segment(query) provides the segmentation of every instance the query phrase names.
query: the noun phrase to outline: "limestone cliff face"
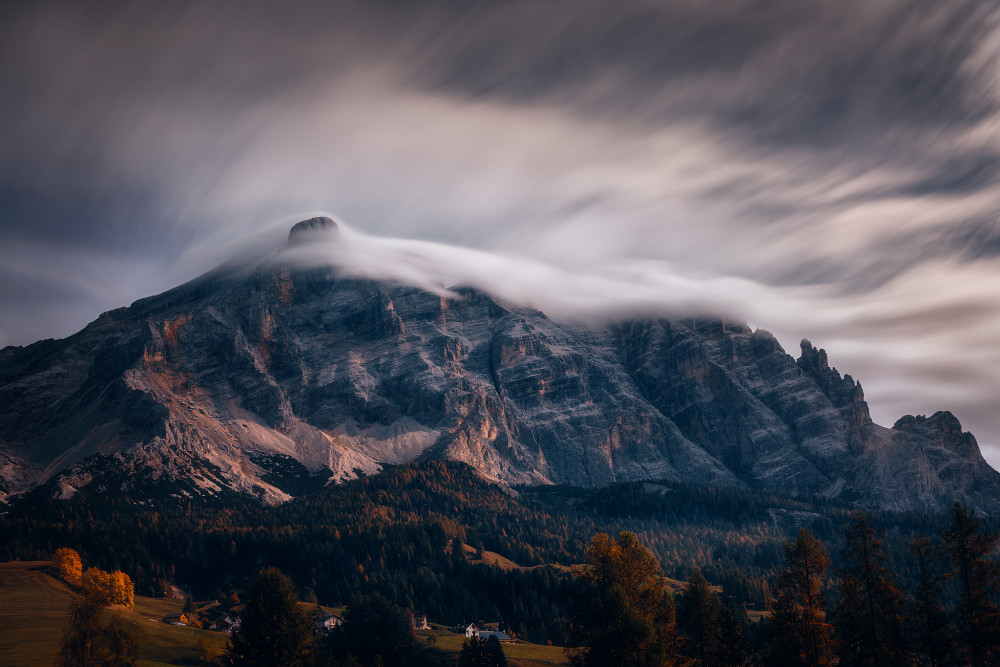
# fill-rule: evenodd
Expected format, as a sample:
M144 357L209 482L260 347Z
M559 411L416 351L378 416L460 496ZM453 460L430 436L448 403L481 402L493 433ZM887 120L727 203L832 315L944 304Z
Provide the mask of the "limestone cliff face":
M246 276L216 272L160 295L105 314L73 337L0 350L0 493L15 493L55 477L65 493L94 479L97 464L128 471L122 485L149 479L197 493L241 492L275 503L290 497L279 472L297 466L301 472L338 480L421 457L465 460L486 476L508 484L564 484L593 487L626 480L663 479L764 488L791 494L824 494L882 508L939 510L958 498L990 512L1000 509L1000 476L983 461L974 438L948 413L901 419L891 430L872 424L860 384L829 367L825 353L804 340L798 361L785 353L771 334L729 322L648 320L591 328L556 323L535 310L503 307L485 293L466 289L450 300L412 288L341 276L334 269L296 269L275 259ZM333 221L313 218L293 227L289 244L309 243L317 235L337 235Z

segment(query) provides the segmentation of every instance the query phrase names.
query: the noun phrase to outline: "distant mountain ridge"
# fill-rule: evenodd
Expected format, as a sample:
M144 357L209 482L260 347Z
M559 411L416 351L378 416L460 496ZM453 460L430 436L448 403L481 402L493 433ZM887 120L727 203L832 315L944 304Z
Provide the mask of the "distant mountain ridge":
M247 493L273 503L289 498L285 472L341 479L378 471L382 464L431 459L464 460L486 477L507 484L563 484L594 488L618 481L656 479L768 489L787 494L820 494L882 509L939 511L958 499L989 513L1000 510L1000 475L983 460L976 442L949 412L901 419L890 429L872 423L860 384L829 367L825 353L804 340L797 361L768 332L717 320L633 320L600 327L558 323L533 309L503 306L484 292L465 288L449 299L419 289L342 275L334 269L285 262L280 254L247 275L218 270L177 288L105 314L71 337L0 350L0 493L20 493L48 480L67 494L99 477L110 456L124 485L151 480L193 493ZM290 247L337 238L335 222L315 217L292 227Z

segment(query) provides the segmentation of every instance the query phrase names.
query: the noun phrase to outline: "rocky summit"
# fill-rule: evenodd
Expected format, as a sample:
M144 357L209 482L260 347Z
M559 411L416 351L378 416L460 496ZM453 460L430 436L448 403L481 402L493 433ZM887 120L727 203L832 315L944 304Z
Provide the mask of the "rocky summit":
M939 511L958 499L988 513L1000 510L1000 475L983 460L976 442L950 413L901 418L891 429L872 423L860 383L830 367L825 353L804 340L796 360L768 332L727 321L646 319L595 326L559 323L534 310L503 305L479 290L457 290L450 299L415 288L347 276L334 268L300 267L279 254L247 274L218 270L170 291L106 313L71 337L0 350L0 492L8 496L45 484L64 497L89 484L119 484L127 489L162 483L182 494L248 493L267 502L281 502L297 492L291 479L341 480L419 458L466 461L486 477L507 485L552 484L598 487L621 480L668 480L750 487L794 495L819 494L874 508ZM289 245L336 240L336 223L315 217L292 227Z

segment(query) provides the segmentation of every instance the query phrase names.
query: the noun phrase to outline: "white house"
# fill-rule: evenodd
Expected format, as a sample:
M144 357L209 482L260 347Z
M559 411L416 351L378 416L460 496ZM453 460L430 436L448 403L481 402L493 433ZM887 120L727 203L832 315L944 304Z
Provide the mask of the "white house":
M464 633L466 638L470 638L479 636L481 631L475 624L469 624L465 629Z
M343 620L341 617L331 614L326 614L317 621L317 629L325 631L329 631L343 624Z
M413 613L413 625L414 629L421 630L430 629L427 619L426 614L421 612Z

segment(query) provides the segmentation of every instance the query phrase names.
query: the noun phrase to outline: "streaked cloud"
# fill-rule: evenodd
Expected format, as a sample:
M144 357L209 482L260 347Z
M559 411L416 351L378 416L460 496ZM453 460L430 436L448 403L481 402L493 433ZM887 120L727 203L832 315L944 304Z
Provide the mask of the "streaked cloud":
M997 8L986 0L801 2L797 0L648 1L468 3L438 2L234 3L33 3L3 8L0 18L0 113L4 150L0 154L0 345L74 332L99 312L187 280L232 255L278 247L292 222L306 211L329 210L349 223L351 255L336 260L358 272L404 271L418 284L470 282L562 317L610 317L636 313L722 312L774 331L792 352L803 335L827 349L835 366L861 379L878 421L889 424L903 413L952 409L1000 464L1000 313L1000 157L997 66Z

